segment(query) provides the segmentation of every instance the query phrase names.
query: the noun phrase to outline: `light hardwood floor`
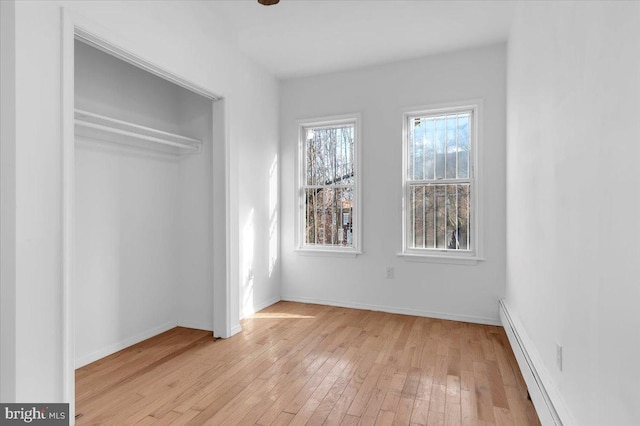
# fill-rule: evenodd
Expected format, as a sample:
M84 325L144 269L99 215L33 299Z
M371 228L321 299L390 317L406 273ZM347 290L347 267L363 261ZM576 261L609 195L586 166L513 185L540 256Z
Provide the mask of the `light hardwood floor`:
M76 399L79 425L100 424L129 425L137 424L282 425L540 425L504 331L499 327L309 304L280 302L242 321L243 332L229 339L213 341L211 333L185 328L176 328L93 363L76 371Z

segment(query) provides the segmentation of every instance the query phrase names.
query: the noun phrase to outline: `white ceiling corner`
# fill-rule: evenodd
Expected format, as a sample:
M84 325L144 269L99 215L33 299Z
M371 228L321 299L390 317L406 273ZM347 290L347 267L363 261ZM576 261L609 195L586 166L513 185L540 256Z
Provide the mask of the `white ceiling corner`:
M231 30L240 50L250 58L281 79L317 74L419 57L444 52L503 42L507 39L515 7L515 1L465 0L433 1L429 0L281 0L277 6L262 6L255 0L216 0L208 3L213 13L222 18Z

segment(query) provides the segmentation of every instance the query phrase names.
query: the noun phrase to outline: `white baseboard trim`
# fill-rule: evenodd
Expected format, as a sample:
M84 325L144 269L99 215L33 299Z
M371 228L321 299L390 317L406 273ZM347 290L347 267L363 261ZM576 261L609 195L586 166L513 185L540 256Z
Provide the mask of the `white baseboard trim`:
M157 335L167 331L177 326L176 322L168 322L160 326L152 328L120 341L112 344L83 356L75 359L75 367L76 369L84 366L117 352L130 346Z
M501 298L500 303L500 317L509 341L528 388L530 396L543 426L576 426L575 420L555 387L548 372L545 367L539 354L516 315L509 310L507 302Z
M243 319L248 317L280 301L282 299L279 297L275 297L259 303L258 303L253 306L253 310L247 310L243 312L242 313L242 317L239 319Z
M215 330L214 328L214 336L217 338L221 338L226 339L231 337L241 332L242 330L241 324L238 322L232 325L230 324L223 330Z
M282 300L281 299L280 297L274 297L256 305L254 307L255 312L258 312Z
M463 315L411 309L359 303L322 299L311 298L291 296L283 296L282 300L286 301L326 305L349 308L369 310L399 314L416 316L449 320L489 325L494 325L498 326L502 325L498 319L487 318Z
M231 328L230 333L230 335L226 338L234 336L236 334L240 333L242 330L242 328L240 324L237 324Z
M188 321L180 320L177 322L177 326L182 327L200 330L209 331L213 331L213 328L211 324L203 324L203 323Z

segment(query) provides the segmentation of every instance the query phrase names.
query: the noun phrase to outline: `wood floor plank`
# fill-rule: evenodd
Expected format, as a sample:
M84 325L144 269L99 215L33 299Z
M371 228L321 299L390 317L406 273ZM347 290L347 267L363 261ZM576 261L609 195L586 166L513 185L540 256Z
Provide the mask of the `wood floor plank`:
M521 424L539 424L537 417L535 422L530 421L528 418L527 407L532 404L526 398L526 396L522 396L515 387L509 386L505 389L509 403L511 414L516 425Z
M347 358L340 358L340 362L336 362L331 369L318 385L313 392L306 400L294 418L291 424L296 425L303 425L307 424L309 420L324 399L331 388L351 359L354 356L352 352ZM343 347L335 350L337 351L346 352ZM302 398L304 398L305 394L301 393ZM331 365L330 363L326 363L326 365Z
M305 384L303 388L297 393L287 406L284 411L294 414L297 414L301 408L302 408L315 392L317 388L324 380L328 374L333 368L337 360L328 354L326 360L320 368L311 377Z
M460 404L451 403L446 405L444 422L446 426L456 426L461 424L461 408Z
M284 426L289 425L294 416L293 414L284 412L281 412L278 416L272 424L271 422L271 426Z
M492 423L495 422L493 411L493 403L490 384L487 372L487 367L485 363L474 362L474 377L478 411L478 420Z
M510 426L515 424L513 417L509 409L498 407L494 407L494 415L496 422L496 426Z
M375 423L384 400L389 388L396 369L395 365L387 365L384 369L377 382L371 397L370 397L364 412L361 418L361 423L370 425Z
M402 395L402 391L407 375L406 373L395 373L392 378L390 385L384 400L381 407L381 410L392 412L396 411L399 401Z
M269 356L272 354L273 349L283 346L291 346L290 341L287 336L271 346L271 351L267 350L261 353L254 358L248 360L225 371L219 378L223 380L217 380L218 385L213 385L206 395L195 403L194 408L204 411L198 419L206 419L215 413L230 401L247 386L254 380L261 376L271 364L277 362ZM318 335L317 333L310 333L306 328L298 331L293 335L302 338L302 342L306 342L310 341L307 345L318 346L326 337L326 329ZM328 355L326 354L311 353L307 358L315 359L320 355L320 359L315 360L313 365L319 367L325 362ZM328 321L329 325L325 324L326 328L333 329L333 321Z
M440 426L444 425L445 415L444 413L435 411L430 411L429 414L427 422L427 426Z
M402 390L402 395L403 397L415 399L416 397L421 377L421 372L419 368L410 368Z
M325 397L316 409L307 424L310 425L320 425L325 423L325 421L338 401L345 389L353 372L357 366L361 358L355 353L358 348L352 347L347 350L347 351L349 363L345 367L340 375L336 380L331 388ZM349 354L352 351L354 355Z
M445 405L455 404L459 405L461 400L460 391L461 391L460 384L460 378L457 376L449 375L447 378Z
M487 361L486 366L487 374L491 391L492 400L495 407L498 407L508 409L509 407L505 390L505 386L502 380L498 365L496 361Z
M323 365L326 360L325 357L316 358L314 360L299 376L295 377L286 390L282 392L268 409L262 414L257 423L261 425L267 425L272 423L279 416L281 411L286 411L286 408L296 396L299 390L303 388L311 376ZM295 416L296 413L289 413Z
M243 332L231 338L214 340L209 332L183 328L173 329L77 370L76 375L76 410L84 415L77 420L77 425L205 425L356 425L494 425L499 424L540 425L532 404L527 398L526 386L503 330L499 327L301 303L280 302L242 321Z
M431 400L431 393L433 386L433 366L428 366L421 369L421 375L419 384L416 393L416 399L419 399L427 401Z
M461 424L464 426L470 426L477 425L478 420L477 415L477 403L475 393L475 389L471 390L465 390L461 390Z
M165 333L169 337L160 335L140 343L135 351L121 351L111 356L77 370L78 374L76 397L78 404L90 404L95 395L104 395L143 375L148 371L152 371L157 366L165 364L170 360L189 350L193 349L196 345L212 341L211 333L197 330L175 328Z
M329 425L333 425L340 424L346 416L346 413L353 400L358 392L358 388L352 378L338 400L334 405L328 416L324 423L324 424Z
M422 426L426 425L427 423L429 411L429 400L415 399L410 422L411 425Z
M414 402L415 398L402 397L400 399L396 413L394 417L393 424L395 426L408 426L410 423L413 407Z
M371 396L383 368L381 364L374 364L374 366L369 370L352 403L347 412L348 415L360 417L362 414Z
M346 415L340 423L340 426L354 426L359 425L360 421L360 417L350 415Z
M387 411L381 410L376 420L375 425L376 426L392 426L395 414L394 412Z
M154 425L158 426L167 425L173 424L182 414L175 411L169 411L169 412L164 415L164 416L160 418L155 417L151 416L155 419Z
M269 394L258 409L264 408L257 424L270 424L285 408L300 389L304 386L315 371L321 366L324 358L318 359L317 353L311 352L309 347L299 355L306 355L306 358L298 361L296 366L283 378Z
M446 393L446 384L434 382L432 388L430 398L430 412L444 413L445 409Z

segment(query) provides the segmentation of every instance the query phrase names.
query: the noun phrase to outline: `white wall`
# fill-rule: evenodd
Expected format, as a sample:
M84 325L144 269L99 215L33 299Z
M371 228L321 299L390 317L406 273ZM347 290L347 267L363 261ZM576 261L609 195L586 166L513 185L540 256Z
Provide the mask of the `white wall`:
M281 283L280 269L283 262L280 258L278 244L280 236L278 231L279 191L278 183L279 169L281 162L278 157L279 130L273 128L271 123L278 123L278 104L279 94L277 88L273 89L268 80L262 81L253 77L246 71L239 76L245 89L252 94L252 100L245 106L249 109L242 119L244 132L235 136L242 142L238 148L239 187L237 195L239 205L242 206L239 216L240 278L240 318L244 317L262 309L280 300Z
M178 190L176 229L178 241L175 257L180 261L178 278L173 286L173 294L178 303L176 313L177 323L182 326L208 330L213 330L213 265L214 257L213 224L213 212L214 204L224 204L224 188L214 187L212 158L224 155L224 138L212 138L212 101L182 89L179 95L179 111L180 134L203 140L202 152L196 155L185 155L180 158L180 180ZM225 247L222 240L217 247Z
M63 2L59 1L21 2L16 3L15 27L16 31L16 139L16 259L15 372L16 399L22 401L60 401L64 398L62 388L62 233L62 155L60 97L61 34L60 6L66 6L71 14L89 25L93 32L169 71L225 97L230 174L229 190L231 214L229 218L231 305L230 319L239 324L240 227L256 204L255 215L265 215L269 192L255 182L269 181L264 168L250 169L243 164L266 152L270 156L277 152L278 122L261 111L278 110L278 85L276 80L239 54L233 40L229 38L223 21L209 12L205 2L160 2L149 8L148 2ZM254 295L278 294L277 276L269 277L263 263L257 263ZM269 242L259 232L255 241L260 253L265 252ZM266 301L255 300L258 305Z
M177 210L179 195L178 186L180 169L177 160L146 155L99 145L78 137L76 152L76 292L75 309L76 366L79 367L116 351L139 336L149 337L176 325L176 311L174 289L179 283L179 272Z
M505 46L499 45L352 71L284 81L281 85L281 193L282 293L284 299L318 302L488 323L498 323L498 300L504 295L505 253L505 106L506 71ZM407 262L396 255L401 251L401 196L402 113L406 108L474 99L483 99L482 167L484 172L484 260L474 265ZM363 254L355 258L302 255L294 250L295 210L295 162L297 158L297 120L342 114L361 113L362 226ZM385 266L395 266L395 279L385 279Z
M527 349L542 361L536 367L546 379L546 387L560 396L554 401L565 425L633 425L640 419L640 371L639 314L640 287L637 280L640 275L640 184L637 161L640 156L640 55L640 4L633 2L522 2L509 40L508 55L508 155L507 162L508 234L506 302L511 312L523 326L521 331L533 344ZM563 346L563 371L556 366L556 343Z

